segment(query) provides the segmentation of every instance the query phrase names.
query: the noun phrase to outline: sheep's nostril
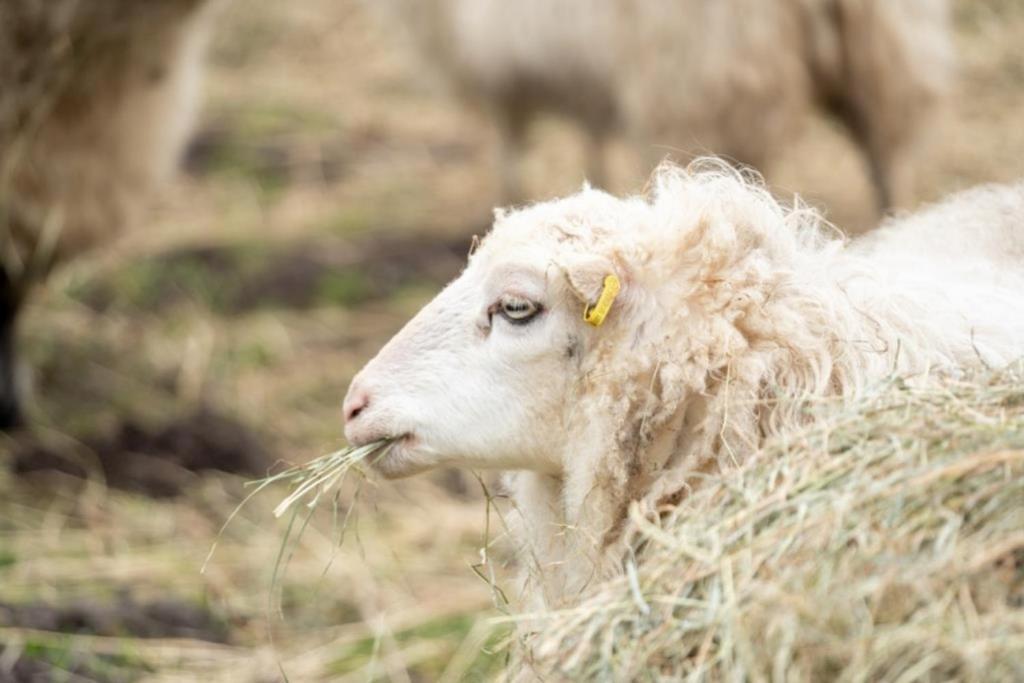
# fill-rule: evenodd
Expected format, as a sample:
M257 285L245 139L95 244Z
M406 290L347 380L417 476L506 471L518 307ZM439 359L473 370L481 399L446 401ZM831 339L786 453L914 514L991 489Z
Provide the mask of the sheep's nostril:
M346 423L350 422L361 414L369 406L369 396L366 392L358 391L347 397L343 405L343 413Z

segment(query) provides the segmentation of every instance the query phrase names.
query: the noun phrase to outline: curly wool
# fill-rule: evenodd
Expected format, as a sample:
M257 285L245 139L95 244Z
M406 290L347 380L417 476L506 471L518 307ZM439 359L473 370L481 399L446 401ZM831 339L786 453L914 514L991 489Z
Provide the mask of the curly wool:
M623 550L618 541L628 505L637 500L649 509L678 500L703 472L744 462L767 437L808 421L808 403L827 397L855 397L896 376L912 383L978 366L1002 366L1024 356L1024 185L979 188L956 196L917 215L892 221L862 241L847 242L816 213L798 204L783 206L759 183L714 162L701 162L687 170L664 165L654 177L650 196L618 200L594 190L524 210L519 219L560 234L552 261L567 262L597 255L616 264L625 282L624 298L585 354L566 431L572 436L561 480L533 472L516 472L507 477L521 520L518 532L528 570L526 592L539 608L568 604L593 579L617 570ZM501 251L505 241L525 238L503 229L501 218L484 247Z

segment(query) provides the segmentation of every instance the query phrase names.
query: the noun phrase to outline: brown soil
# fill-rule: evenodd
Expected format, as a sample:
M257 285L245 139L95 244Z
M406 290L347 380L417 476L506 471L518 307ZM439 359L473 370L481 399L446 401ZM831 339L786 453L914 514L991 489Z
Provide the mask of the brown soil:
M229 630L226 623L201 606L166 598L152 601L139 601L126 593L113 603L103 603L92 600L83 600L63 605L53 605L40 602L24 604L0 603L0 625L11 627L67 633L103 636L129 636L137 638L188 638L220 643L229 643Z
M178 496L195 478L195 474L211 470L240 474L250 477L263 476L274 462L263 441L250 429L229 418L201 408L192 414L167 424L151 427L128 421L122 423L111 433L87 438L80 452L33 438L25 439L13 453L13 471L19 475L37 477L57 472L81 478L101 473L108 485L158 498Z
M277 245L220 245L187 247L154 256L151 260L131 264L129 273L114 273L91 284L77 295L80 300L98 313L125 303L153 312L188 301L199 301L224 314L243 314L256 309L273 308L305 309L320 305L356 306L386 300L405 287L423 285L434 289L454 277L464 265L471 241L470 230L464 236L448 238L422 234L402 236L383 232L357 243L331 237ZM147 278L145 288L124 287L123 278L141 276Z
M166 598L152 601L138 601L126 592L112 603L84 600L58 605L39 602L16 604L0 602L0 626L4 627L69 634L114 637L193 639L219 643L229 643L229 630L225 622L201 606ZM58 680L71 681L102 681L106 683L135 680L148 671L144 665L127 657L102 656L68 647L46 646L34 642L30 638L20 652L4 653L7 647L0 642L0 660L10 657L14 660L0 670L0 683L40 683Z

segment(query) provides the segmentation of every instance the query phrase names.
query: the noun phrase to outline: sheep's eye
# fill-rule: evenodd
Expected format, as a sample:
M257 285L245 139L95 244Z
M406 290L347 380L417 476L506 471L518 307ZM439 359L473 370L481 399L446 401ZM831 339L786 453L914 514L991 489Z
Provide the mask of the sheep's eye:
M515 296L505 296L497 302L497 311L509 322L515 324L525 324L534 318L541 310L541 305L524 298Z

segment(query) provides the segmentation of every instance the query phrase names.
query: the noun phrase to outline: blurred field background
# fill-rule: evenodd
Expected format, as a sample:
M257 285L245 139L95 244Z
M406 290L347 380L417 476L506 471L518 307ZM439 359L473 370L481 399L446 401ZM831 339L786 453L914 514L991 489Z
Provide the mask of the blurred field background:
M493 576L498 588L514 593L498 516L489 512L481 483L467 473L446 472L399 483L364 482L341 491L336 511L316 515L271 585L288 521L270 515L282 492L271 490L253 500L225 531L205 574L199 572L221 525L246 493L243 483L277 461L302 462L341 445L340 402L352 374L463 264L471 235L485 232L498 191L496 134L485 118L449 98L404 44L402 32L384 27L357 0L247 1L227 6L210 52L204 113L184 161L184 171L141 228L61 270L35 294L22 334L36 387L32 432L0 440L0 680L162 680L249 681L307 680L481 680L499 671L505 657L485 623L501 611L502 593L478 575ZM978 183L1024 176L1024 1L960 0L955 7L961 73L954 108L923 172L924 200ZM819 119L770 179L779 192L798 191L840 226L856 232L873 224L872 201L860 157L835 123ZM553 118L535 131L526 165L529 192L538 199L570 192L582 182L583 140L571 126ZM624 146L615 151L615 191L638 191L644 174ZM208 468L242 471L241 476L210 472Z

